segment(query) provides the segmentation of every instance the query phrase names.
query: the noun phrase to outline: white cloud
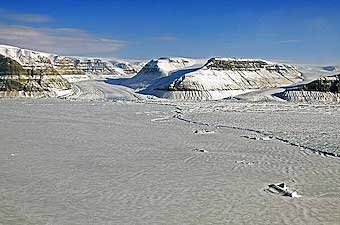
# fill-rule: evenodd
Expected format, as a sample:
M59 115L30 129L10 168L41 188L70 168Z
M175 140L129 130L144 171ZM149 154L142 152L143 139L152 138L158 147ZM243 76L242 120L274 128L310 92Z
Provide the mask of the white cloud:
M164 35L162 36L156 36L151 38L152 40L163 41L173 41L177 40L177 37L172 35Z
M303 40L295 39L290 39L288 40L282 40L277 43L282 44L288 44L301 43L302 41Z
M0 25L0 43L10 45L42 51L55 53L65 55L74 55L109 54L127 45L126 42L105 37L99 37L83 30L70 28L37 28L28 26L10 25Z
M20 22L31 23L44 23L48 22L52 20L52 18L48 16L39 14L30 14L22 13L10 12L3 9L0 9L0 17L3 18Z

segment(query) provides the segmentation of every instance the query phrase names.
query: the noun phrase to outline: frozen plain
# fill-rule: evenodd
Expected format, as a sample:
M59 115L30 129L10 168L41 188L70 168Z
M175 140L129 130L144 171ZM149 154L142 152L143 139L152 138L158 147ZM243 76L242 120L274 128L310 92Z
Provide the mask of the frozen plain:
M134 94L124 87L114 86L98 81L78 82L78 94L67 99L0 99L0 199L0 224L45 224L56 225L73 224L262 224L319 224L334 225L340 222L340 158L326 155L320 152L340 154L339 137L340 107L332 105L309 105L286 103L252 103L240 101L182 102L150 99ZM296 190L303 197L294 199L265 191L269 184L285 182L289 188ZM206 150L201 152L196 149Z

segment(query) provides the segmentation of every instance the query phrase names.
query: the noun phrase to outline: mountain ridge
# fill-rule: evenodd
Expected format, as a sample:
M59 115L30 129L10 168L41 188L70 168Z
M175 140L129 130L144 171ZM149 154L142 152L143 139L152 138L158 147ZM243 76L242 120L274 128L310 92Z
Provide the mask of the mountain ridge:
M230 97L249 92L261 89L278 87L284 85L290 85L299 82L303 80L301 72L291 65L275 63L269 61L258 59L250 59L224 58L217 57L209 59L204 65L194 67L186 67L170 73L166 76L161 76L156 79L147 87L139 92L159 97L173 99L202 100L215 100Z

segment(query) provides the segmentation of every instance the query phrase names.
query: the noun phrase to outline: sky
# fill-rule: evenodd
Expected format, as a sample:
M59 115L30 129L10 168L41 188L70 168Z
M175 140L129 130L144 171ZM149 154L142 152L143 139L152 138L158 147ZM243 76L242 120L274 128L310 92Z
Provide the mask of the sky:
M65 55L94 56L110 58L141 59L159 58L165 56L177 56L199 58L206 58L214 56L256 58L299 63L340 63L340 0L313 0L306 1L302 0L268 1L270 0L236 1L221 0L207 1L173 0L169 1L143 0L118 0L114 1L102 0L60 0L56 1L24 0L0 0L0 44L5 44Z

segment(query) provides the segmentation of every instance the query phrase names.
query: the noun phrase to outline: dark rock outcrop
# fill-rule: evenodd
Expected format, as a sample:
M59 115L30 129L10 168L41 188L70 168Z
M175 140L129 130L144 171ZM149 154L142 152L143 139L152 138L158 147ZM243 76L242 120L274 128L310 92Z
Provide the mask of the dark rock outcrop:
M292 102L318 103L340 103L340 75L334 75L320 78L309 83L287 89L283 92L274 95L282 99Z
M63 79L53 67L47 67L43 69L29 69L25 68L16 61L4 56L0 55L0 96L5 96L14 97L21 96L44 97L51 97L58 96L58 92L61 91L71 90L71 84L64 79Z

